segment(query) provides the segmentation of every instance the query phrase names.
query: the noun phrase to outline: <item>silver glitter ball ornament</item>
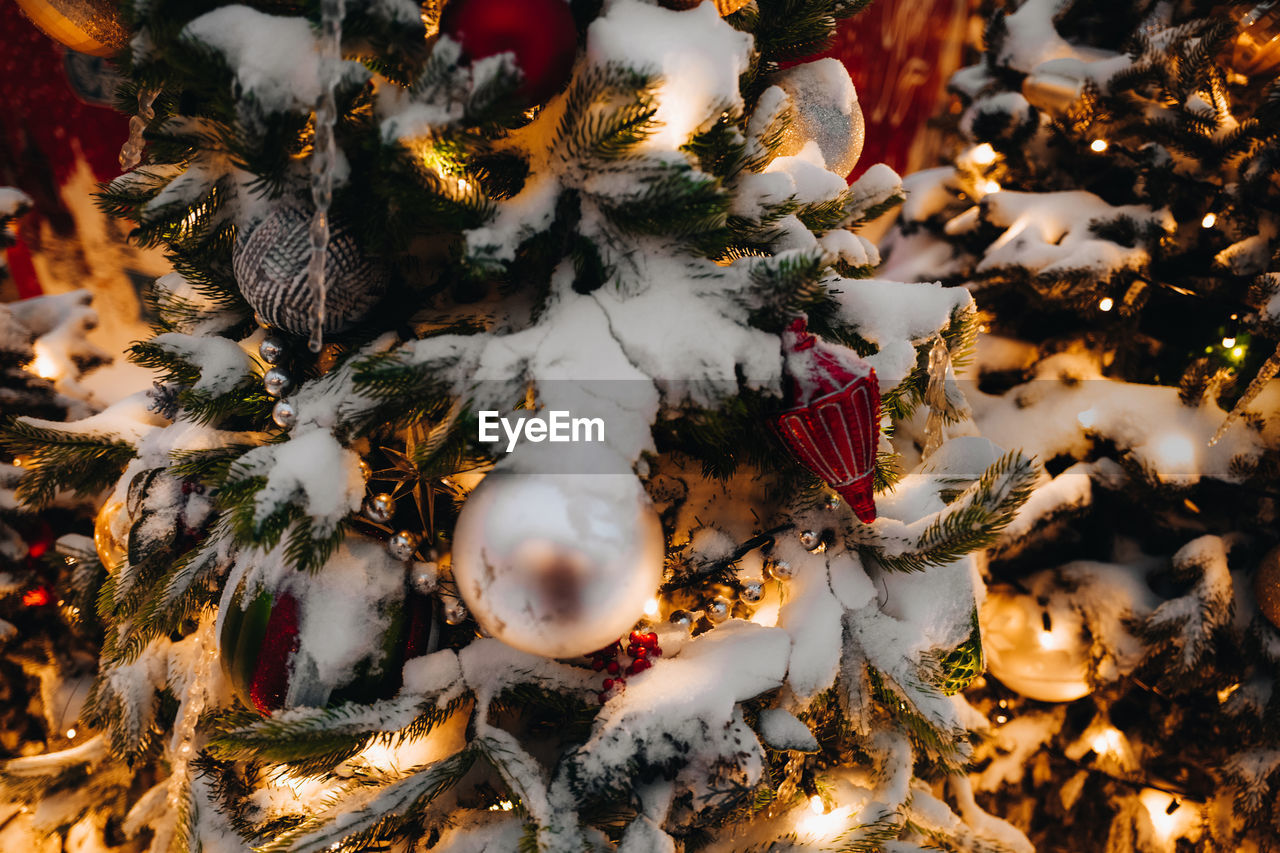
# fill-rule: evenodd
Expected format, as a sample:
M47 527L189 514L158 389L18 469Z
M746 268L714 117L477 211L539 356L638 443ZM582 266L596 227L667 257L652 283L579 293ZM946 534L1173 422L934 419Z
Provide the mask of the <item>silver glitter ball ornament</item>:
M264 388L269 395L276 397L282 396L292 389L293 383L292 376L286 371L278 367L273 367L264 374L263 381Z
M415 561L410 568L409 581L411 587L415 592L425 595L434 592L438 586L439 576L438 564L433 561Z
M865 124L854 84L842 63L833 57L797 65L778 74L772 82L786 92L790 99L792 120L784 133L778 155L783 156L796 156L811 140L817 144L828 170L842 177L852 172L861 154L865 136Z
M310 209L297 203L283 203L261 220L240 229L232 254L233 271L242 295L266 324L300 335L310 334L314 321L315 299L306 276L310 253L309 230L313 216ZM364 254L350 228L338 218L330 215L330 236L325 259L326 292L323 328L325 333L341 332L360 319L385 291L387 283L384 268Z
M379 524L385 524L391 520L394 514L395 504L394 499L390 494L381 493L367 497L363 509L365 516L372 521Z
M696 621L695 615L691 611L680 609L672 611L667 618L668 623L676 627L686 630L691 630Z
M714 624L718 624L725 621L729 618L732 608L732 604L728 599L721 596L718 596L706 604L705 611L708 620Z
M799 539L801 546L810 551L816 550L822 543L821 535L816 531L807 529L799 532Z
M400 531L392 536L389 540L387 546L389 552L394 559L405 561L412 559L419 543L418 536L409 531Z
M443 603L443 612L446 623L450 625L457 625L467 620L469 613L464 603L456 598L446 597Z
M761 581L752 579L742 582L739 592L739 596L742 601L749 604L754 604L760 602L764 595L764 586Z
M297 411L293 404L287 400L279 399L275 404L272 410L272 418L276 425L284 429L290 429L297 423Z
M790 562L783 560L776 560L768 563L767 568L769 575L773 578L780 581L786 581L792 579L795 575L795 568Z
M264 362L271 365L278 365L284 358L286 353L286 349L282 340L274 336L267 336L261 342L259 346L259 355Z

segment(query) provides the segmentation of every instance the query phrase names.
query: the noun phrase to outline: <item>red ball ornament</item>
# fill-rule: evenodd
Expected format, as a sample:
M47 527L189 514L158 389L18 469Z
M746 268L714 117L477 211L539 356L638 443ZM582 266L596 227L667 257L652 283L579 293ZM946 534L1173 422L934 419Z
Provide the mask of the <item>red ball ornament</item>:
M847 348L829 344L808 333L805 318L796 318L783 333L785 396L785 409L775 423L782 439L801 462L840 494L861 521L868 523L876 519L873 487L879 428L880 397L875 373L870 364Z
M472 61L503 53L512 53L524 79L516 92L532 104L543 103L564 86L569 79L577 48L578 32L568 4L565 0L451 0L444 10L441 21L441 32L460 43L467 58Z

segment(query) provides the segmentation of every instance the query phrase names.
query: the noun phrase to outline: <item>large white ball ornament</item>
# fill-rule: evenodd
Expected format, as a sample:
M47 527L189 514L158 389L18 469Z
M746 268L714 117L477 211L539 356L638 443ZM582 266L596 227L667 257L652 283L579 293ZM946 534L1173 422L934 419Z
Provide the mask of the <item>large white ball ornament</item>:
M452 572L462 598L484 631L518 649L551 657L572 657L588 654L615 641L635 624L661 581L664 552L661 524L640 483L632 474L525 474L499 472L490 473L466 500L456 525L452 553Z
M992 586L981 609L981 625L989 672L1007 687L1028 698L1046 702L1070 702L1087 695L1092 689L1088 679L1088 648L1079 614L1069 608L1042 605L1036 596L1020 592L1010 587Z
M795 66L780 73L773 82L787 93L793 108L792 121L777 152L781 156L797 155L811 139L816 143L829 170L842 177L849 175L859 160L865 140L865 123L854 85L844 65L834 58L826 58Z

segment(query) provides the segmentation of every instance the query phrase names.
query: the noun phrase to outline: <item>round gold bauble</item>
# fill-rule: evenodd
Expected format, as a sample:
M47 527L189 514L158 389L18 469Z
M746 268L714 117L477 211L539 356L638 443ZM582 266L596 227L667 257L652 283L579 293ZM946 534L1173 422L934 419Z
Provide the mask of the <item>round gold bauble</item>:
M1271 624L1280 629L1280 546L1267 553L1263 558L1254 579L1255 596L1259 609Z
M128 46L130 35L124 23L117 0L16 0L17 4L31 21L46 35L71 50L100 57L111 57Z
M95 519L94 534L95 546L99 559L108 572L113 571L126 561L128 537L131 523L124 501L108 501L99 511Z

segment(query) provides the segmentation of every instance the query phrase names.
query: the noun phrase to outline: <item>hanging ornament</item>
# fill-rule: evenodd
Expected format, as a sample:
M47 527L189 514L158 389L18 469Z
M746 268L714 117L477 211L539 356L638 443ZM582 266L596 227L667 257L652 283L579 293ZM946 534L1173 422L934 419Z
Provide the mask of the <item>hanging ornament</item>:
M578 32L567 0L452 0L445 8L441 21L441 32L460 44L466 58L471 62L504 53L511 53L523 79L516 94L530 104L541 104L562 88L570 77L577 48Z
M524 474L497 472L489 474L466 500L455 527L451 566L458 591L483 630L517 649L552 657L575 657L592 652L628 630L643 614L645 604L660 583L664 553L661 525L644 490L632 474Z
M1280 548L1275 548L1267 553L1261 561L1254 582L1255 597L1260 611L1275 627L1280 628Z
M792 107L792 119L776 152L781 156L795 156L811 141L816 142L828 170L843 177L849 175L859 160L865 137L865 123L854 85L844 65L835 58L825 58L792 67L777 75L772 82L788 94Z
M968 638L955 648L939 657L939 687L945 695L953 695L963 690L985 670L982 635L976 610L972 617L972 629Z
M94 530L94 542L99 560L108 573L112 572L124 563L126 558L130 521L124 501L108 501L100 509L96 516Z
M948 387L948 381L952 363L950 351L943 338L940 334L935 339L928 356L928 379L925 395L925 401L929 408L925 431L925 443L922 453L922 460L928 460L942 445L945 437L943 428L947 423L962 420L972 415L962 396L957 400L953 400Z
M867 362L848 349L823 342L807 332L805 318L797 318L783 334L785 390L785 409L776 422L783 440L802 462L847 500L859 520L868 523L876 519L873 488L879 427L880 396L875 372Z
M241 230L233 248L232 267L242 295L266 324L299 335L310 335L315 313L315 299L308 277L308 266L311 255L310 230L313 218L311 212L296 204L287 203L278 207L263 219ZM387 283L384 269L362 252L350 228L332 216L328 220L328 237L324 268L325 292L323 331L327 334L343 331L359 320L384 293Z
M1267 385L1280 371L1280 347L1279 345L1259 369L1245 390L1209 441L1209 446L1215 446L1255 399L1260 395Z
M17 5L44 34L69 49L99 57L111 57L127 47L130 35L120 10L120 3L115 0L17 0Z
M434 651L439 641L434 599L404 591L404 572L388 559L383 548L375 541L349 539L320 571L312 576L292 575L279 588L249 587L245 580L224 596L219 648L222 668L239 700L265 714L278 709L305 706L317 707L349 701L366 702L391 696L398 689L404 661Z
M1089 652L1079 614L1068 608L1041 602L1036 596L1020 592L1011 587L992 586L982 607L982 621L989 672L1009 688L1029 698L1046 702L1070 702L1087 695L1092 689L1089 680Z
M175 477L162 467L139 471L130 481L126 494L124 515L129 526L126 540L127 558L131 565L142 565L145 560L156 561L176 556L191 548L203 538L215 516L213 497L202 484L195 480Z

